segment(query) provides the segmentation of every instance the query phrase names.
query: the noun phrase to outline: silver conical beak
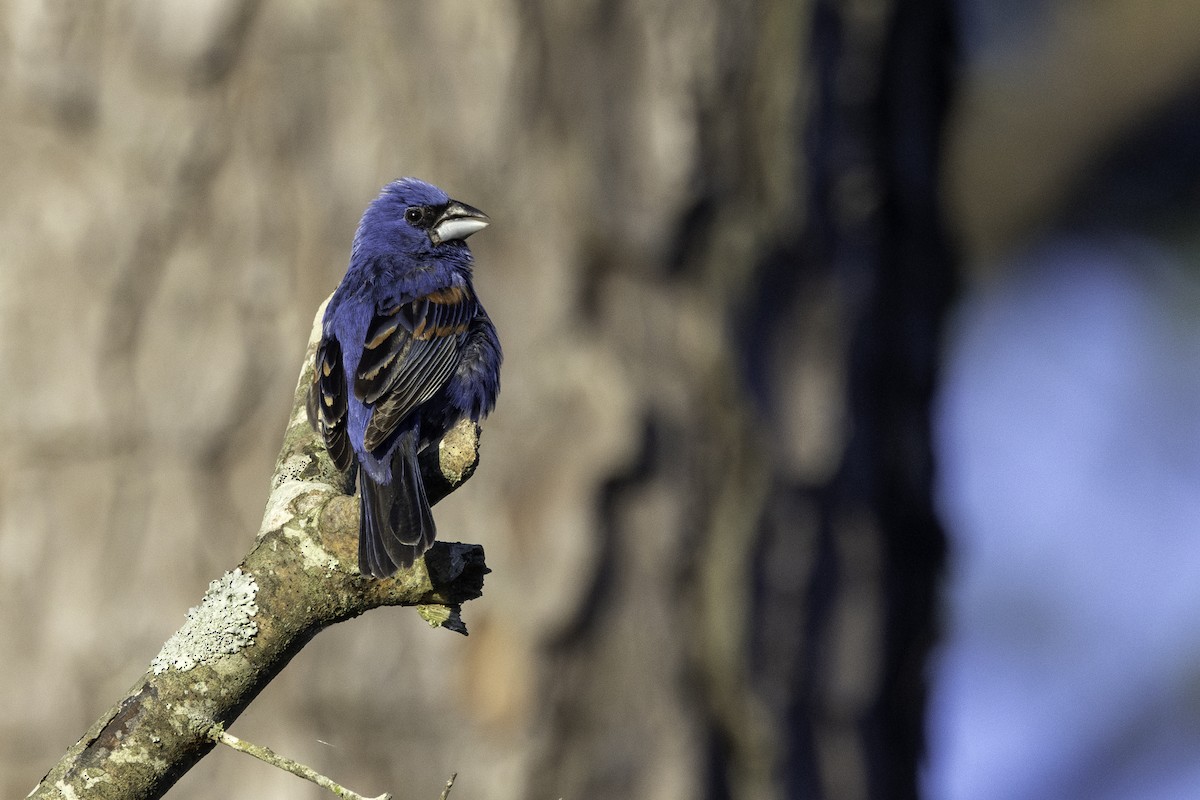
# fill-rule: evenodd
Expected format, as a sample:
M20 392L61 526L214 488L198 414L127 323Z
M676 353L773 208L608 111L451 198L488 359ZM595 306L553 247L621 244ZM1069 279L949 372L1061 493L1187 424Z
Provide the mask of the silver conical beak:
M435 245L452 240L463 240L472 234L485 228L490 222L489 217L481 211L464 203L452 200L431 227L429 235L431 240Z

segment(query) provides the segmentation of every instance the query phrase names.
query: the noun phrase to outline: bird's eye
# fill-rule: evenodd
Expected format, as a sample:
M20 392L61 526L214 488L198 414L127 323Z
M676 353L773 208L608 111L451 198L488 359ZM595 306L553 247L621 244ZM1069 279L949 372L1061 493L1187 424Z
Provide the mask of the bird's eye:
M420 226L426 220L428 209L422 206L413 206L407 208L405 212L405 217L406 221L415 226Z

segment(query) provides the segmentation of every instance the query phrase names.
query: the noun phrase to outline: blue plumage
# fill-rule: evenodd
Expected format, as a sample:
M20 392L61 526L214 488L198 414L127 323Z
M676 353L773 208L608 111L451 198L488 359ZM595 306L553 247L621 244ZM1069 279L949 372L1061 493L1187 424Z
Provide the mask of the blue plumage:
M361 573L383 578L412 563L434 542L435 528L417 462L419 450L437 441L463 417L477 422L492 410L499 390L501 350L497 334L472 285L472 257L464 239L490 222L481 211L449 198L441 189L410 177L389 184L364 213L354 239L348 270L326 307L308 408L310 421L323 437L333 462L344 471L357 463L361 499L359 563Z

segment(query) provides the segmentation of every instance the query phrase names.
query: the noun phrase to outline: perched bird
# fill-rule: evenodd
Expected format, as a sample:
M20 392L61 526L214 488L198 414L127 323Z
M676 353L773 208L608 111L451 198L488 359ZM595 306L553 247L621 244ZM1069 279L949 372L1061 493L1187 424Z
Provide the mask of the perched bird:
M310 424L322 435L333 462L344 471L357 464L360 493L359 570L365 575L384 577L410 565L434 543L435 527L418 464L418 452L438 440L463 417L477 422L492 410L498 393L501 349L495 328L476 295L472 282L472 256L464 240L490 223L480 210L449 198L442 189L409 177L390 183L365 211L354 237L348 271L328 302L307 406Z

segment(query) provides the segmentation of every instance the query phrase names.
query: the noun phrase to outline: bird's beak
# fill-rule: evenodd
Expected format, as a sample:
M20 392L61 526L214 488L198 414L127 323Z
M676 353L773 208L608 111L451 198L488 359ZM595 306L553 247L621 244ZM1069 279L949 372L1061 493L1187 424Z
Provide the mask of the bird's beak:
M437 245L450 240L462 240L474 233L486 227L490 222L489 217L481 211L464 203L457 201L451 200L441 214L430 228L429 236L433 244Z

